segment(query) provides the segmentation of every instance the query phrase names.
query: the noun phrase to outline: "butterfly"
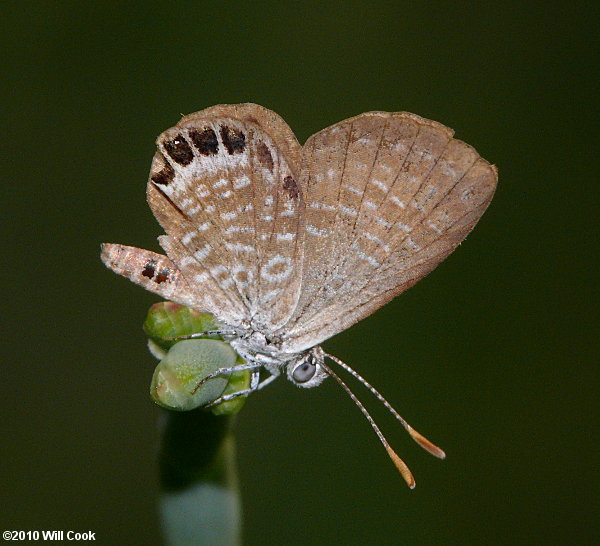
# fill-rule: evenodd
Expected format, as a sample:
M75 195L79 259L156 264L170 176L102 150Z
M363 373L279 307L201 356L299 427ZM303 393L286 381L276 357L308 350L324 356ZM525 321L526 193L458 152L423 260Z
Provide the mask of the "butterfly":
M324 360L328 359L360 380L392 413L421 446L441 459L446 454L411 427L372 385L349 366L318 346L325 340L358 322L415 284L445 259L474 227L492 199L497 183L497 170L468 145L454 138L452 129L410 113L366 112L321 130L301 145L281 116L256 104L218 105L183 117L176 126L159 135L147 187L147 201L165 233L158 240L166 255L120 244L103 244L102 259L109 268L161 297L213 315L221 326L218 331L246 362L214 372L202 380L241 370L251 370L250 389L222 396L214 404L261 389L284 372L292 383L303 388L315 387L329 376L339 383L364 414L410 488L416 484L410 471L389 444L361 402ZM260 369L266 370L268 377L261 379Z

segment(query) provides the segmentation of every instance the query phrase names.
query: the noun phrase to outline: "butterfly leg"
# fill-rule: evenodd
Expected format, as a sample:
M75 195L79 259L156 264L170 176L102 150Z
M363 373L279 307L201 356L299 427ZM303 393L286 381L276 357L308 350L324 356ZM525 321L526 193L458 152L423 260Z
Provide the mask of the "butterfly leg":
M263 388L279 377L279 373L274 373L259 383L260 373L257 369L252 375L251 384L250 388L226 395L222 396L203 407L209 408L221 403L231 400L240 396L248 395Z
M208 330L210 331L199 332L191 334L173 337L169 338L165 338L166 341L176 341L199 338L207 336L215 336L234 335L237 333L232 330Z
M194 388L191 393L192 395L196 393L199 388L208 381L222 375L246 370L259 368L261 364L253 363L246 363L226 368L222 368L218 369L214 372L209 374L202 379Z
M272 382L279 377L280 373L273 373L273 372L269 370L270 371L272 375L271 375L267 378L258 384L256 390L259 390L263 388Z

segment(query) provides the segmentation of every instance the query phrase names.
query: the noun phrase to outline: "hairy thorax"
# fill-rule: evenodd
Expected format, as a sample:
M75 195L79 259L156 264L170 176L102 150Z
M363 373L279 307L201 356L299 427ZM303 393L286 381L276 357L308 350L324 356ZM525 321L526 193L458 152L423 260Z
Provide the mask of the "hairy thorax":
M281 350L281 340L266 335L260 332L251 330L245 332L240 337L235 337L229 341L231 345L245 360L262 364L268 364L282 366L290 361L298 358L303 353L286 353Z

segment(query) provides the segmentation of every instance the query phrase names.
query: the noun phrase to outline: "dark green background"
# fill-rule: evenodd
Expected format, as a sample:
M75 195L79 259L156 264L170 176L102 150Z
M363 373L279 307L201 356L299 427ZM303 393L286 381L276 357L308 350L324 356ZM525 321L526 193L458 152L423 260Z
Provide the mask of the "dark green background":
M156 250L160 230L145 202L145 184L157 134L188 113L219 103L256 102L280 113L302 141L325 126L368 110L406 110L446 123L500 169L499 189L487 213L465 244L428 278L368 319L326 343L325 347L360 371L391 400L411 423L446 450L448 459L441 463L420 450L362 387L354 387L415 474L418 488L409 492L359 412L332 380L312 391L301 391L283 380L252 398L238 418L239 458L247 544L584 544L596 539L598 451L594 393L598 354L598 329L593 304L597 293L598 209L597 126L592 52L598 2L459 3L455 2L215 3L23 2L1 13L3 118L2 162L4 262L1 528L96 530L99 544L160 543L155 514L157 411L147 395L154 362L147 352L141 326L147 307L158 299L108 272L98 258L100 241L119 242Z

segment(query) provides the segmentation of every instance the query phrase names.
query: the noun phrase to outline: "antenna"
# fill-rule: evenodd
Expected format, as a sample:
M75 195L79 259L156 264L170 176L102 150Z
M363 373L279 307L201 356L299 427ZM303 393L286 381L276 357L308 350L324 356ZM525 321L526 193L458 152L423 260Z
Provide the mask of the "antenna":
M371 416L362 404L342 379L323 363L320 364L330 376L334 378L346 392L358 407L371 425L387 452L391 459L409 487L409 488L413 489L416 484L413 476L409 468L399 456L395 452L391 447Z
M357 372L338 358L325 352L324 356L328 358L343 368L356 378L376 396L382 403L396 418L415 441L424 449L433 455L441 459L446 457L445 452L422 435L409 425L406 421L376 389Z

